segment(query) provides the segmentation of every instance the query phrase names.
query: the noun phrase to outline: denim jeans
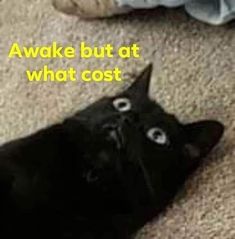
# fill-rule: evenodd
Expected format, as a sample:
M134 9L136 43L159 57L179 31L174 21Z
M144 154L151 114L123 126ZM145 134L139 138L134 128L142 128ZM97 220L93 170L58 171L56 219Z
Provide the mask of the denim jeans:
M211 24L218 25L225 23L235 18L235 0L116 0L121 7L126 6L136 9L141 8L153 8L158 6L173 7L184 6L186 10L189 14L197 19Z

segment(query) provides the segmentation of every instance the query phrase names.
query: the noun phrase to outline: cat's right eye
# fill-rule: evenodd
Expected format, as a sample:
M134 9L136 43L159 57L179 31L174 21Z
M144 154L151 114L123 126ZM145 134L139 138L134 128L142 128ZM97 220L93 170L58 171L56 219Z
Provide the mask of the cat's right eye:
M131 110L132 104L131 106L131 101L127 98L118 98L114 100L113 103L114 108L120 112L126 112Z
M150 129L149 129L147 133L147 137L154 142L160 145L165 145L169 143L169 141L167 135L161 128L155 127Z

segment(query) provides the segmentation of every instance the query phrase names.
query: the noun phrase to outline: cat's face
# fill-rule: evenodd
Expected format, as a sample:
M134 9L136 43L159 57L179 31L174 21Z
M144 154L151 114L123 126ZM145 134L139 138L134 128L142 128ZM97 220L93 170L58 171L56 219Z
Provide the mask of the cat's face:
M166 198L175 191L178 186L185 178L199 163L201 158L207 155L220 139L223 131L223 126L219 123L215 121L206 121L185 125L181 124L174 116L167 113L156 103L149 98L148 94L151 75L152 67L148 66L130 87L126 90L114 97L104 98L98 101L79 113L76 119L87 129L86 140L86 150L83 177L87 184L97 188L108 196L126 195L137 204L147 204L153 199L154 201Z

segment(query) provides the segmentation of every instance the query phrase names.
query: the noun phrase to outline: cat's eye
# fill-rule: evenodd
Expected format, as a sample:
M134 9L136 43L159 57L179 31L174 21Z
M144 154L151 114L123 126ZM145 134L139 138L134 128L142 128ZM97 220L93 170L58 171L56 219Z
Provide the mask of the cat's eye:
M131 103L129 99L127 98L118 98L114 100L113 103L114 108L120 112L126 112L131 110Z
M166 133L160 128L156 127L152 128L147 131L147 137L154 142L160 145L167 145L169 142L169 140Z

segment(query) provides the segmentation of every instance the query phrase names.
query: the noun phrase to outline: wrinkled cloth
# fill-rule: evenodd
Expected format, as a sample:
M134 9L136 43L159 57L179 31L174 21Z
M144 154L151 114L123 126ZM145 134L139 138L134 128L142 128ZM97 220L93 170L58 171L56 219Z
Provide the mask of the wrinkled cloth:
M124 6L130 7L134 9L145 8L153 8L159 6L171 7L175 7L184 6L187 12L192 16L197 19L211 24L218 25L225 23L235 18L235 0L117 0L118 5L121 7L126 7Z

